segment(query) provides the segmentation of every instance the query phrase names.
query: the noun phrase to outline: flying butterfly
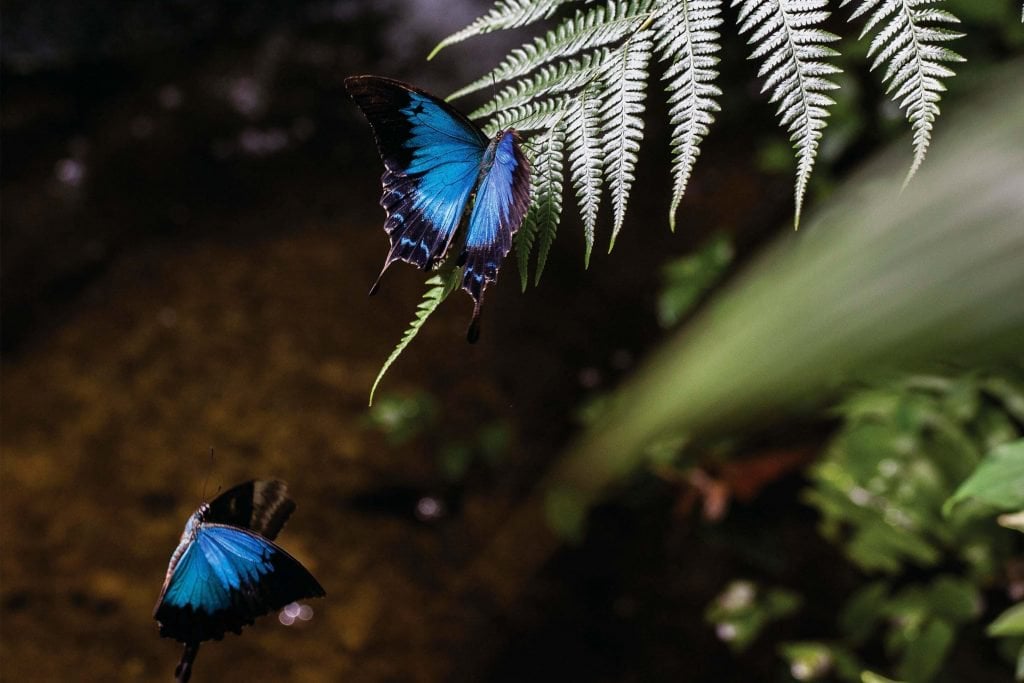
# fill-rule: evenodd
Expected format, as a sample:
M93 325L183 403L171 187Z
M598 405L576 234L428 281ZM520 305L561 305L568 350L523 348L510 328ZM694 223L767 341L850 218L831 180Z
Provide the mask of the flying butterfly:
M383 192L380 202L387 214L384 228L390 239L390 249L381 272L369 293L374 294L386 269L398 259L429 271L445 259L472 194L475 198L456 264L464 267L461 286L474 300L473 317L466 337L472 344L479 336L479 323L485 288L494 281L526 214L530 198L530 168L514 129L503 130L490 139L468 118L443 101L411 85L377 76L354 76L346 79L345 86L371 125L385 168L382 178Z
M254 623L255 618L304 598L325 596L325 592L315 578L295 559L273 542L296 506L287 494L287 485L280 481L250 481L234 487L208 503L203 503L188 520L180 541L171 558L162 590L154 611L161 635L184 643L184 652L174 674L179 682L188 682L201 641L220 640L228 630L239 634L243 626Z

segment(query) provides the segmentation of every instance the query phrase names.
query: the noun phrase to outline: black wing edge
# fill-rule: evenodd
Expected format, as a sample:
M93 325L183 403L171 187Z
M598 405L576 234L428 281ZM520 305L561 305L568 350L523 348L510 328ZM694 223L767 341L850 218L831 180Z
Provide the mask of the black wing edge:
M213 500L204 518L206 522L223 524L248 529L270 540L274 540L296 507L294 501L289 497L287 484L279 480L251 480L235 486Z
M530 176L531 170L529 162L520 147L520 138L517 131L511 129L507 131L513 135L513 153L517 164L512 176L512 200L507 219L501 221L497 240L486 248L472 251L466 250L459 256L459 265L465 264L461 288L469 294L474 302L473 315L467 331L467 341L472 345L479 340L481 315L484 296L487 285L497 281L498 273L512 246L514 236L521 226L529 207L531 193Z
M477 134L482 147L490 142L477 125L465 115L443 100L419 88L395 79L372 75L348 76L344 82L349 95L361 109L372 128L380 156L389 169L394 163L399 171L411 162L411 152L403 146L409 135L410 126L408 120L399 114L400 110L408 105L410 92L426 97Z
M196 644L208 640L221 640L228 631L239 634L244 626L253 624L256 618L296 601L307 598L325 597L326 593L323 588L307 569L287 552L275 545L275 552L271 559L272 570L261 577L257 583L230 590L231 607L211 614L203 610L194 610L191 605L180 607L161 601L154 612L154 617L158 621L160 635L188 644Z

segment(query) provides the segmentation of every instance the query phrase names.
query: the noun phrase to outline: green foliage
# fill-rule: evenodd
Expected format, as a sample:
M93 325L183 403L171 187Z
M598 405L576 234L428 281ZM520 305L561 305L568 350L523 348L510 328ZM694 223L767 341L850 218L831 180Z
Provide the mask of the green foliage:
M820 510L824 535L843 547L849 559L864 569L889 575L904 585L894 594L889 581L870 582L849 598L838 620L844 646L855 649L866 644L880 626L884 628L884 642L898 678L916 683L933 679L956 640L959 629L980 619L982 602L980 589L998 575L1010 557L1010 533L990 521L995 509L1014 509L1023 477L1016 469L1019 439L1015 411L1024 391L1019 373L1000 376L965 375L961 377L915 376L855 392L840 405L844 424L810 474L813 487L805 498ZM940 574L928 583L905 583L910 569L953 565L964 566L964 575ZM991 635L1016 635L1012 609L1003 625L988 628ZM973 497L986 502L985 506L971 506ZM979 510L987 511L987 519L979 519Z
M483 426L467 440L463 439L443 444L440 450L440 461L441 469L446 479L455 482L463 480L472 466L478 462L491 468L496 467L505 460L511 440L511 430L508 424L502 421L497 421Z
M939 136L929 161L897 200L903 164L890 155L841 192L800 237L788 241L738 277L623 386L605 398L599 417L561 460L548 484L553 491L572 490L572 519L581 525L587 507L605 488L650 461L650 446L682 435L702 442L721 433L734 434L746 423L791 410L807 410L843 390L837 413L843 422L811 475L814 486L808 497L822 512L824 529L855 563L877 579L855 593L839 617L839 638L824 643L898 679L918 683L932 679L959 638L975 637L981 625L981 590L1000 578L1018 535L977 514L975 499L963 500L945 515L943 505L996 448L1021 439L1024 385L1019 369L951 376L891 373L897 367L1000 366L1019 361L1019 341L1024 333L1024 233L1020 230L1023 139L1016 135L1024 92L1008 100L1008 84L1019 82L1021 69L1015 66L975 98L975 114L956 121L968 135Z
M884 637L888 656L896 658L895 672L899 678L914 683L931 680L941 667L955 640L956 628L975 619L980 615L981 602L978 590L971 582L952 576L940 576L928 585L913 584L896 593L883 607L881 614L890 625Z
M863 667L856 657L850 651L838 644L819 641L803 641L780 645L779 654L789 664L791 677L799 681L818 680L836 678L840 680L853 682L860 681Z
M865 671L858 655L880 637L896 678L913 683L934 680L964 627L977 622L982 614L982 588L999 575L1010 558L1010 533L991 523L994 506L986 507L989 519L982 520L965 504L943 516L943 504L961 481L974 482L962 488L987 500L1000 499L1011 509L1016 499L1003 497L1005 482L992 476L994 466L1018 488L1022 480L1018 473L1003 469L1008 458L1013 461L1018 441L1008 442L984 454L983 445L1006 436L1002 426L1013 417L1010 408L1024 393L1017 373L1002 377L969 375L961 377L916 376L853 392L838 409L844 423L811 473L812 486L807 498L820 509L825 535L842 546L850 560L867 570L886 575L887 579L867 583L849 597L837 620L839 639L784 644L779 650L796 680L887 680ZM1024 611L1018 606L1007 611L989 627L989 635L1008 637L1024 635ZM964 566L964 574L940 573L927 580L908 580L921 567ZM1007 394L1009 386L1022 388Z
M734 256L734 249L728 237L723 234L716 234L698 252L674 260L664 265L662 270L663 286L658 296L657 307L658 320L662 327L667 328L674 326L691 310L705 293L718 283Z
M816 407L854 380L898 368L920 368L936 361L990 364L1018 356L1024 328L1024 237L1019 218L1024 212L1023 138L1018 134L1024 91L1013 86L1023 77L1019 64L990 77L987 89L973 94L971 108L952 119L953 134L939 133L930 159L902 194L896 194L905 166L897 152L882 157L840 190L796 238L784 240L741 273L606 400L600 414L563 457L551 484L577 486L592 500L621 477L647 464L647 446L668 436L683 434L695 438L738 431L751 422ZM988 377L981 391L1002 405L1003 415L981 404L975 385L941 390L946 411L926 394L913 398L906 420L922 405L954 429L920 431L925 440L964 446L956 437L965 418L981 436L968 435L975 462L992 447L1018 438L1013 422L1022 422L1022 396L1009 379ZM959 475L912 492L930 501L924 508L943 530L951 524L940 513L945 500L971 471L971 463L945 463L933 469ZM909 553L927 564L938 548L948 548L948 532L912 546ZM879 430L897 430L900 424L892 422L864 433L885 440ZM877 516L877 511L853 505L850 513ZM897 544L902 547L919 534L900 534Z
M435 425L438 414L438 402L427 392L419 392L410 396L389 395L385 396L372 406L367 415L369 424L383 433L392 445L398 446L408 442L424 433Z
M714 600L705 613L705 619L715 626L716 634L736 652L741 652L747 648L769 624L792 614L798 610L801 604L801 598L797 593L783 588L764 589L751 581L737 580L730 583L720 595Z
M981 575L990 575L999 557L1003 531L987 520L978 521L969 506L950 508L946 503L981 461L992 439L1020 437L1005 430L1013 422L1000 398L986 391L987 378L970 376L955 378L920 376L855 393L839 409L845 424L811 474L813 486L805 498L822 513L822 528L827 537L842 544L851 560L865 569L897 574L907 565L935 566L951 553ZM991 466L986 459L982 475ZM1008 488L1021 487L1018 479Z
M560 538L571 543L580 543L585 535L585 522L589 507L589 499L584 493L570 486L550 488L545 497L545 515L548 527Z

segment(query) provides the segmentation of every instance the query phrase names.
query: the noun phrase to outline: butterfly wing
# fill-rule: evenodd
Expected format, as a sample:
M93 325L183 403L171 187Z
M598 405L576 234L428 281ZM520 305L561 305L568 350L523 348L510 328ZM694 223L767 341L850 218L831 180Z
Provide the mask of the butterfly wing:
M220 524L202 524L170 569L154 615L160 625L160 634L187 643L197 643L211 639L220 639L228 631L238 632L257 617L303 598L324 596L324 590L312 575L296 560L272 542L248 530Z
M346 88L371 124L385 168L382 178L383 192L380 202L387 212L385 227L391 246L381 274L396 260L402 260L427 270L443 258L449 247L470 195L477 181L488 140L475 124L447 104L423 91L398 81L372 76L359 76L346 79ZM379 278L370 293L376 290Z
M517 134L512 129L502 132L489 146L484 157L484 167L490 165L480 184L470 219L465 248L460 260L464 265L462 287L474 300L473 318L467 335L470 342L475 342L479 335L479 321L484 292L488 284L496 281L499 270L512 245L513 237L520 227L528 209L530 197L530 165L519 147Z
M287 496L287 483L275 480L256 480L237 485L220 495L209 504L209 509L204 516L205 522L224 524L249 529L273 541L295 508L295 503Z

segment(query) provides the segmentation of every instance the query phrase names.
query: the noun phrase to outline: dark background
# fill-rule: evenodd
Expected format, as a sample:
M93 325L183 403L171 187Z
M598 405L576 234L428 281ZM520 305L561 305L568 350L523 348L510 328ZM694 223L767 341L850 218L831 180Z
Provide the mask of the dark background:
M317 576L328 592L311 621L286 629L271 614L239 637L202 647L194 680L434 681L439 680L751 680L784 667L767 646L733 658L703 620L703 609L730 577L743 572L841 599L857 578L815 532L813 515L794 503L800 480L783 478L714 527L679 507L676 487L642 475L596 512L586 542L555 555L539 576L475 577L474 561L576 428L576 410L589 395L610 388L662 337L653 313L661 263L695 248L715 229L731 235L742 260L788 219L792 201L790 172L762 174L755 163L760 142L779 137L737 38L726 36L725 110L706 144L673 235L666 222L670 185L663 100L652 90L648 131L626 227L609 257L607 214L589 271L582 268L582 231L566 197L567 215L540 287L520 294L513 262L489 295L481 343L464 344L470 301L456 292L385 378L381 395L426 393L439 409L431 433L398 445L368 423L366 401L372 380L411 317L422 292L422 273L394 267L375 299L365 296L386 252L377 160L369 130L343 91L343 78L360 72L393 75L443 95L493 65L523 34L490 36L450 48L429 64L422 59L436 42L486 10L485 1L79 2L3 2L2 251L3 428L0 617L4 680L170 680L179 646L159 637L150 613L184 521L205 496L254 476L287 479L299 508L279 541ZM505 428L504 459L495 467L474 466L456 483L444 476L440 456L451 442L470 440L489 424ZM763 440L806 449L828 433L819 425L781 426ZM876 145L880 135L869 119L857 141L832 161L838 174ZM808 606L799 628L818 635L832 627L833 602ZM419 519L414 509L426 496L444 505L438 518ZM511 609L493 597L498 590L518 596Z

